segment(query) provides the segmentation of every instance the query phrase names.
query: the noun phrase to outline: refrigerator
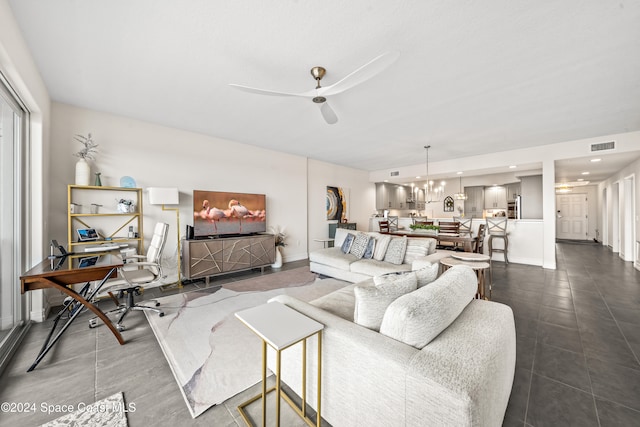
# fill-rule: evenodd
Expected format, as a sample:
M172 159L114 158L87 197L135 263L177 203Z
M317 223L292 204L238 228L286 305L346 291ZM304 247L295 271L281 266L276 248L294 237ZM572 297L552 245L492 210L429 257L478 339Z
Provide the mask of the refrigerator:
M507 215L508 219L521 219L521 207L522 197L518 194L513 201L509 201L507 204Z

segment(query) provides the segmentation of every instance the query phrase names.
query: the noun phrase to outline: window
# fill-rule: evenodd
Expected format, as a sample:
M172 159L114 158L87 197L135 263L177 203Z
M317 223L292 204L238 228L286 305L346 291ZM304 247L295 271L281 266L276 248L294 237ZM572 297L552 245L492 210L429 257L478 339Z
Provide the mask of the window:
M0 204L2 208L0 212L0 363L6 360L6 357L25 323L25 298L21 295L19 277L22 272L22 255L24 236L22 219L24 214L23 177L26 146L26 125L28 114L11 90L0 72Z

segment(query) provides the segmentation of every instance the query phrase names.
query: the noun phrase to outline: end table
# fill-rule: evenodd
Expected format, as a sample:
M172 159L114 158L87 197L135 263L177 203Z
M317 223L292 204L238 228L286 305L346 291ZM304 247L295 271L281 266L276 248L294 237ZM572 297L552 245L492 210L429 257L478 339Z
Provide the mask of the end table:
M257 400L262 399L262 411L263 427L266 422L266 395L272 391L276 391L276 425L280 426L280 397L282 397L309 426L321 426L321 380L322 332L324 325L278 302L272 302L235 313L237 318L262 339L262 392L256 396L238 406L238 410L247 425L252 425L243 408ZM306 342L312 335L317 335L318 345L317 392L316 423L306 415L306 368L303 368L302 377L302 399L301 408L297 407L293 401L281 388L281 352L297 343L302 342L303 367L306 367ZM276 351L276 386L266 390L267 355L267 344Z

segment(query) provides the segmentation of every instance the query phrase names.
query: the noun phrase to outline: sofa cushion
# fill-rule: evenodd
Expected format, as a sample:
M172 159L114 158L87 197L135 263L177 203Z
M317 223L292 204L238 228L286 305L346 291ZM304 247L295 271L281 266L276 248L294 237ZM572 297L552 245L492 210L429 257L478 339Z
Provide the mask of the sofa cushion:
M407 238L407 246L404 258L404 263L411 264L415 259L419 257L423 257L429 254L430 242L429 240L433 240L434 239L418 238Z
M310 262L326 265L342 270L349 271L350 269L350 264L358 260L356 257L351 254L346 254L342 252L341 247L335 247L331 248L321 249L310 252L309 257Z
M335 247L339 247L343 245L344 240L349 233L353 230L351 230L344 228L336 228L335 234L334 237L334 245Z
M423 348L451 324L455 320L474 297L477 291L477 278L474 272L470 267L459 265L451 268L441 275L436 281L413 292L399 297L390 304L385 313L380 328L380 333L419 349Z
M370 276L377 276L389 273L411 271L411 266L406 264L397 265L382 261L378 261L374 259L364 259L364 258L350 264L350 272L364 274Z
M354 289L355 299L354 322L370 329L378 331L388 306L397 298L409 292L414 291L417 287L417 279L415 273L409 272L410 273L399 275L389 276L389 279L383 281L378 285L365 282L356 285Z
M354 240L349 251L352 254L358 258L362 258L366 250L368 243L371 238L370 236L362 232L358 232L355 236Z
M368 242L364 254L363 253L363 258L368 259L372 259L374 255L374 252L376 244L376 239L373 237L371 237Z
M373 279L369 279L358 284L353 284L346 286L314 300L309 303L337 316L349 321L354 322L355 298L354 290L355 286L369 283L369 285L373 285Z
M389 244L391 240L391 236L387 235L382 235L378 238L376 238L376 242L373 259L380 261L383 261Z
M341 246L341 249L344 254L348 254L355 239L355 235L350 233L348 233L343 242Z
M402 264L404 259L405 254L407 245L407 240L406 236L400 237L392 238L386 251L384 259L385 262L389 262L395 264Z
M435 281L438 275L439 270L440 266L439 263L432 264L426 265L419 269L415 269L413 270L416 274L417 279L418 283L418 288L420 288Z

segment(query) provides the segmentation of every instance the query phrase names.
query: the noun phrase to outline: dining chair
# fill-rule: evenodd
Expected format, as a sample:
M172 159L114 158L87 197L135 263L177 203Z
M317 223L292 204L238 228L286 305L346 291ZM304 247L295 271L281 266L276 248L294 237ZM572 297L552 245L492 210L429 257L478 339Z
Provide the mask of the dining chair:
M379 221L378 223L379 227L379 231L383 233L388 233L390 230L389 221L385 221Z
M508 264L508 244L507 217L500 217L498 218L486 218L486 230L489 236L488 243L489 255L491 258L494 252L503 253L505 263ZM495 238L503 240L503 248L494 248L493 241Z

